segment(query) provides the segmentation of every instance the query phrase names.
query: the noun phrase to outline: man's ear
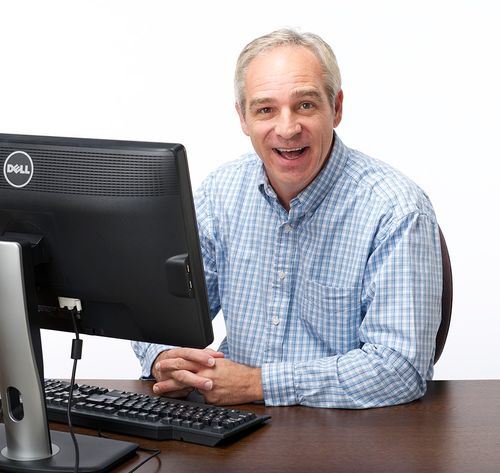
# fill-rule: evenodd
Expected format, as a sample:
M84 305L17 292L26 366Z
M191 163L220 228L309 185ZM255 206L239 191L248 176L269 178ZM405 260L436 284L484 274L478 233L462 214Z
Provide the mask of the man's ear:
M335 102L335 112L334 117L333 128L337 127L341 121L342 117L343 103L343 92L341 88L336 95Z
M249 136L248 126L247 126L245 118L240 106L241 105L237 102L236 101L235 106L236 110L239 116L240 122L241 127L244 134L248 136Z

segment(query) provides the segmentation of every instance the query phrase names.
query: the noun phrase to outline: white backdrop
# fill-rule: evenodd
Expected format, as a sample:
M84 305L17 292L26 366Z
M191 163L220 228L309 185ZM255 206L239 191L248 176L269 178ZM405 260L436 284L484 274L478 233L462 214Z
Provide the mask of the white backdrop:
M449 246L454 272L454 310L448 341L436 371L436 379L500 378L496 341L500 338L498 297L499 239L499 154L497 140L500 122L499 17L494 1L436 1L286 0L239 2L173 1L21 1L0 2L0 132L80 137L182 142L187 148L194 188L212 168L247 151L251 144L241 132L234 108L232 77L235 60L241 48L254 37L286 25L318 33L334 47L341 68L345 96L343 121L337 130L345 143L394 165L415 180L431 197ZM127 342L85 336L84 355L78 370L79 377L132 378L139 376L139 366ZM47 331L43 333L46 376L69 377L71 364L69 358L71 336ZM218 341L224 334L224 325L217 320L215 328Z

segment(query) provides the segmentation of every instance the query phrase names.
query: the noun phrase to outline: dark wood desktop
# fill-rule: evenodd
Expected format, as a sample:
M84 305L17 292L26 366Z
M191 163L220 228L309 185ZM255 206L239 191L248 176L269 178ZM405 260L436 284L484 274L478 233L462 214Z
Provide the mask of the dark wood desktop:
M428 392L422 399L409 404L385 408L362 410L319 409L296 406L269 408L259 405L246 405L246 409L272 414L272 419L268 423L234 442L217 447L205 447L177 441L154 441L110 434L114 438L131 440L145 447L161 450L161 455L139 469L140 473L167 472L177 473L232 472L242 473L305 472L401 473L408 472L471 473L500 472L500 380L482 381L435 381L429 383ZM124 381L84 380L88 383L151 394L151 383L138 381ZM115 471L127 472L148 456L142 452ZM51 428L64 429L60 424L51 424ZM86 429L76 429L81 433L94 433Z

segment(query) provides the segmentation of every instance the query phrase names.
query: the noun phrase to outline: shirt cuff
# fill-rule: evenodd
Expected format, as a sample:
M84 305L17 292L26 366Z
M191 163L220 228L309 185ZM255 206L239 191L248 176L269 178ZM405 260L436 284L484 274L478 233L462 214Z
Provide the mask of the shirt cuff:
M141 363L142 365L142 377L146 379L153 379L152 372L153 364L159 354L164 351L172 348L172 346L161 345L151 344L146 351L143 359Z
M267 406L279 406L294 405L298 403L297 398L294 377L294 363L270 363L268 364L263 364L261 368L262 374L262 385L264 396L264 401Z

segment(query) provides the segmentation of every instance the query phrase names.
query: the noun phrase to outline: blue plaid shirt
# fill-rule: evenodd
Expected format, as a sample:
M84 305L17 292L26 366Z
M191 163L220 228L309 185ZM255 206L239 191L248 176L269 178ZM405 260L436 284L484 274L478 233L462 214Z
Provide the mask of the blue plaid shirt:
M231 360L261 368L265 403L269 405L303 405L323 407L362 408L404 403L422 396L426 389L426 379L432 378L435 341L441 315L442 268L438 228L434 212L426 195L412 182L389 166L346 147L336 135L331 156L317 178L292 201L289 213L283 208L268 181L261 161L254 152L225 165L208 177L195 196L197 215L211 312L213 316L223 310L227 335L220 348ZM158 353L167 347L132 342L147 377Z

